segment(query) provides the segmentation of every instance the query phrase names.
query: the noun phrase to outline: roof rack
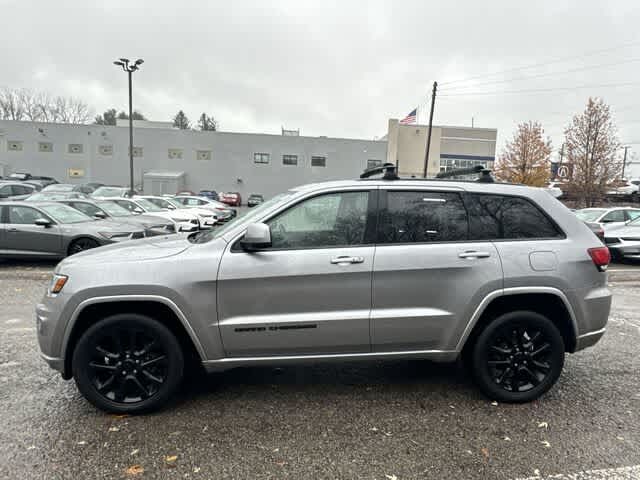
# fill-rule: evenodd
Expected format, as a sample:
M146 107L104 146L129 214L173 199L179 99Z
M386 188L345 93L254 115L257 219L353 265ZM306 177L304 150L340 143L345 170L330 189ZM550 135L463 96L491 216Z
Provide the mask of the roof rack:
M389 163L385 163L384 165L378 166L366 169L360 176L361 179L365 179L377 174L384 173L382 179L387 180L396 180L400 179L397 173L397 168L395 164Z
M470 168L447 170L449 171L438 173L435 178L438 179L443 179L463 175L479 174L480 175L476 181L482 183L494 183L495 181L491 174L491 170L487 169L481 165L477 165Z

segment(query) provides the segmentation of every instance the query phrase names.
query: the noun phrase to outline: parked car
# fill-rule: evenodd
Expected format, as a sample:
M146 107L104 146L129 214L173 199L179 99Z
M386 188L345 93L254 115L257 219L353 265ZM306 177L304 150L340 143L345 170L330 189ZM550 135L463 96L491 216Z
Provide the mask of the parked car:
M36 191L40 191L49 184L47 184L40 180L30 180L32 179L21 182L24 184L32 185L35 189Z
M66 379L74 378L81 393L98 408L117 413L139 413L159 408L176 394L191 356L211 372L247 365L276 365L299 362L416 358L444 361L464 360L480 389L491 399L506 402L526 402L540 397L556 383L564 366L565 353L579 351L596 343L604 334L611 304L606 273L610 253L572 213L541 189L515 185L429 180L358 180L314 184L293 189L264 203L225 227L165 240L147 239L117 249L106 247L59 264L47 292L36 310L38 339L45 360Z
M130 196L130 190L128 187L114 186L100 186L93 191L92 196L98 198L108 198L119 197L124 198ZM135 191L134 194L138 194Z
M159 207L169 211L182 212L187 211L190 213L194 214L198 217L200 228L213 228L217 222L217 217L216 213L210 210L197 207L187 209L179 203L173 201L173 199L154 196L141 196L133 198L142 198L154 204Z
M32 177L30 173L22 172L13 172L7 177L9 180L22 181L31 179Z
M621 180L613 185L611 189L606 192L607 195L611 197L619 197L630 198L633 200L637 200L638 196L639 186L627 180Z
M595 235L604 243L605 243L605 232L603 227L598 223L584 222Z
M575 211L575 214L581 221L592 223L598 223L606 230L613 226L623 225L629 221L634 219L640 216L640 208L626 207L618 207L616 208L587 208Z
M135 214L111 200L89 200L80 199L76 200L63 200L59 202L65 204L80 211L86 215L96 219L109 219L122 221L143 228L146 237L150 236L171 234L176 232L176 227L174 222L168 219L158 216L144 214Z
M31 201L56 201L70 199L86 199L90 197L84 193L78 192L50 192L40 191L29 196L24 200Z
M258 205L264 202L264 197L260 194L251 194L248 198L247 202L247 206L249 207L253 207Z
M15 172L10 174L8 178L9 180L20 181L36 181L40 182L44 186L48 186L46 185L58 183L53 177L45 176L36 176L26 172Z
M239 192L225 192L220 195L220 200L221 202L231 206L241 206L241 196Z
M553 196L553 197L558 198L562 197L563 193L563 191L561 188L561 184L558 182L550 182L544 189Z
M176 194L176 196L183 195L195 195L195 193L193 191L189 190L181 190L183 191L178 191Z
M220 202L203 197L182 195L174 197L173 200L179 204L187 208L195 207L209 209L216 213L219 221L224 222L229 220L236 216L236 211L228 207L227 205Z
M636 219L631 221L625 225L612 227L605 232L605 244L608 246L613 258L617 260L623 260L627 259L634 260L640 260L640 217L636 217Z
M21 182L9 181L2 181L0 184L0 200L3 199L22 200L28 197L37 191L35 186L25 183Z
M212 190L200 190L197 195L197 196L204 197L209 199L218 201L219 199L218 194L216 191Z
M140 228L126 223L103 220L97 221L74 209L63 204L52 202L12 202L0 202L0 257L47 258L60 258L103 245L143 237L145 232Z
M135 214L141 214L145 213L156 216L160 216L164 218L172 220L176 226L176 230L180 232L192 232L200 229L200 223L197 215L189 212L181 211L172 211L159 207L153 203L143 198L120 198L116 197L111 199L115 203L127 209Z

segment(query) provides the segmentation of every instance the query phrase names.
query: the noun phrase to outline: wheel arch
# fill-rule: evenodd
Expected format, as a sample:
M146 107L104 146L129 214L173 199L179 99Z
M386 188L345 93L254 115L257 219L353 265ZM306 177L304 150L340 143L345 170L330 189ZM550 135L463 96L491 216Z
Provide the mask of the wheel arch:
M495 292L486 296L474 313L459 342L456 349L464 355L473 344L484 327L499 315L516 310L529 310L543 315L553 322L559 330L563 339L566 351L571 352L575 351L578 333L577 323L573 309L567 297L558 289L551 287L518 287Z
M151 317L160 322L171 330L177 338L183 348L185 355L189 360L201 362L206 359L203 347L185 316L176 304L168 298L154 295L137 295L135 296L120 296L98 297L85 300L76 307L69 323L63 340L64 364L62 375L65 379L71 378L71 364L74 350L80 336L92 325L98 321L109 316L120 313L136 313Z
M83 233L74 236L68 239L65 246L65 254L70 257L70 249L74 242L83 239L89 239L96 242L101 247L104 243L101 239L90 234Z

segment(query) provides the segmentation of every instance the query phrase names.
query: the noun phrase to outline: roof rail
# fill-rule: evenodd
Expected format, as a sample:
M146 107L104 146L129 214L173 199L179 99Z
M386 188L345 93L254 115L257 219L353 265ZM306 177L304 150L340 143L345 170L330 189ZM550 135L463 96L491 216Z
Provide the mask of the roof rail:
M389 163L385 163L384 165L378 166L366 169L360 176L361 179L368 178L372 176L377 174L384 173L382 179L387 180L398 180L399 178L396 165Z
M495 181L491 174L491 170L487 169L481 165L477 165L470 168L457 169L449 170L445 172L441 172L436 175L435 179L442 179L461 175L480 174L480 175L476 181L483 183L494 183Z

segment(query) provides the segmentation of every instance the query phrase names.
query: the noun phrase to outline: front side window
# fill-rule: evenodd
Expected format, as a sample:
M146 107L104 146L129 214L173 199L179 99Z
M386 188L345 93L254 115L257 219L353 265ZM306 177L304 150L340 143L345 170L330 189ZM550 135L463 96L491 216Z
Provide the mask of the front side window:
M468 193L466 205L469 213L470 240L519 239L548 238L558 238L563 236L558 229L541 210L528 200L523 198L503 195L482 194Z
M254 153L254 163L261 164L268 164L270 160L270 154L268 153Z
M12 186L13 194L16 195L27 195L31 193L33 193L34 189L33 188L21 185L14 185Z
M44 217L42 213L35 209L30 207L20 206L8 206L8 224L28 224L33 225L37 219Z
M614 210L605 215L601 220L602 223L621 222L626 222L625 213L623 210Z
M628 218L632 221L640 217L640 210L628 210L627 213Z
M83 213L73 208L63 204L52 205L54 204L42 206L41 208L44 212L58 222L62 224L80 223L85 222L93 220Z
M378 243L413 243L463 241L467 239L468 231L467 213L459 193L418 191L388 191L386 197L386 206L384 200L380 210L378 233Z
M101 209L94 205L88 203L80 202L74 202L70 204L70 206L93 218L96 214L105 213Z
M333 247L339 246L360 245L365 243L365 231L366 227L369 193L364 191L325 194L302 201L267 222L270 227L272 239L272 249L291 249Z

